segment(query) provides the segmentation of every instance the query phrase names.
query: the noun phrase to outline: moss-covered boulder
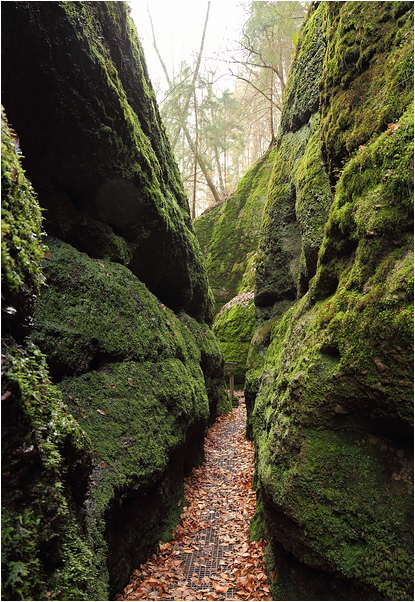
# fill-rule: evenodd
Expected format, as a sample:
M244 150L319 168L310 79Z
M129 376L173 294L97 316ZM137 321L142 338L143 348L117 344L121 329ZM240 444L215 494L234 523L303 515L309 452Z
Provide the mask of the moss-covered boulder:
M87 503L87 521L95 542L94 549L101 581L109 580L111 595L121 590L132 569L132 564L144 561L165 533L169 534L178 518L178 505L183 496L182 483L184 474L201 461L203 454L203 442L207 424L216 416L219 388L224 388L221 377L222 357L216 340L209 328L183 313L176 315L156 298L126 267L106 260L94 260L58 239L46 239L49 251L43 265L47 286L39 297L35 310L33 339L47 355L51 373L70 410L90 438L95 453ZM102 561L108 555L107 563Z
M305 25L291 70L285 95L285 105L275 151L275 156L261 228L256 269L255 302L258 307L265 308L284 301L293 301L307 290L309 281L315 274L319 247L322 240L324 225L332 198L329 179L323 160L320 143L319 82L321 76L325 46L321 11L315 11Z
M95 258L107 258L125 265L159 298L175 311L183 310L202 321L211 319L211 301L201 253L192 228L188 206L179 174L159 113L135 27L124 2L11 2L2 5L3 66L2 99L10 120L19 135L27 176L38 194L41 206L46 209L44 226L48 234L54 235Z
M28 332L35 299L44 280L40 265L44 252L40 243L42 219L41 211L34 191L23 170L19 159L17 134L8 125L6 115L2 106L1 124L2 132L1 174L2 194L2 227L1 250L2 288L2 320L3 332L13 333L14 338L21 339Z
M212 329L218 339L226 361L237 363L234 375L236 387L244 387L246 364L250 343L255 327L255 318L254 295L253 291L246 293L241 293L225 304L215 317Z
M223 305L240 293L252 291L254 284L254 257L258 244L259 230L266 197L267 187L275 154L274 148L270 148L261 158L243 177L230 197L220 205L207 210L197 219L193 223L199 242L205 256L209 280L215 299L215 309L217 313Z
M256 300L265 319L254 335L248 357L247 394L250 430L257 446L256 479L259 503L253 531L265 533L269 541L269 564L274 600L412 600L413 575L413 408L413 276L412 195L413 112L412 108L413 4L405 2L353 3L316 3L303 30L290 76L273 172L262 226L257 274ZM320 90L319 102L307 111L310 100L302 89L303 64L313 61L321 48L311 90ZM293 102L293 90L300 96Z

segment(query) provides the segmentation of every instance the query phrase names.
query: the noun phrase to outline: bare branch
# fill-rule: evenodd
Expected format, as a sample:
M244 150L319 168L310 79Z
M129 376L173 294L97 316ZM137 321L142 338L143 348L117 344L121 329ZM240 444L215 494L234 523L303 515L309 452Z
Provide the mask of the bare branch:
M282 105L278 103L277 103L269 96L259 88L253 84L253 82L245 78L240 75L232 73L232 71L230 71L230 75L238 79L247 83L259 93L269 102L274 106L280 111L282 111Z
M171 85L171 82L167 68L163 60L158 48L156 41L153 23L148 3L147 2L146 8L147 6L147 11L149 16L152 33L153 39L152 44L157 55L167 80L168 84Z

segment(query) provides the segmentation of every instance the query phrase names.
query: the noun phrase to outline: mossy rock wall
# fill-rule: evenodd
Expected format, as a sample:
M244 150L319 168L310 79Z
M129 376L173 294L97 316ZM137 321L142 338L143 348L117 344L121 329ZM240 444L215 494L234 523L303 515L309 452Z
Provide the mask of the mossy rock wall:
M237 388L244 387L247 357L251 339L255 328L255 319L254 292L239 294L226 304L215 317L212 329L218 340L226 361L233 362L237 362L235 369L234 377Z
M3 102L9 107L8 117L19 136L4 125L2 175L4 201L2 214L3 334L3 463L5 481L3 495L3 597L15 600L106 600L123 590L133 569L155 552L159 541L169 537L185 502L182 489L183 475L202 460L204 433L219 411L230 410L224 389L222 352L209 326L213 305L202 255L194 233L177 169L160 119L137 35L124 2L12 2L2 6L4 54ZM47 237L41 230L42 209ZM19 143L25 158L18 157Z
M215 301L215 316L213 330L217 336L226 361L236 361L238 365L235 374L237 384L243 388L245 379L246 363L250 339L255 329L255 307L253 301L253 291L255 283L256 256L260 227L267 189L275 156L275 147L270 147L257 163L244 175L233 194L220 205L208 210L193 222L196 234L206 259L207 270Z
M268 182L272 167L275 151L271 147L263 156L244 176L239 183L234 193L220 205L208 210L193 222L196 234L205 257L209 280L215 299L215 309L217 314L220 308L239 293L252 291L254 284L254 257L258 244L259 230L265 201Z
M269 538L268 560L274 600L413 600L413 322L413 184L411 180L413 144L412 73L413 47L413 3L401 2L316 3L304 28L290 73L277 149L261 233L255 298L263 319L252 340L249 353L246 391L249 414L248 430L256 443L256 482L259 504L252 530ZM323 51L310 88L303 90L302 79L310 75L300 67L314 60L320 47ZM306 90L316 90L318 103L311 102Z
M85 522L81 507L85 501L92 460L92 449L87 436L65 406L60 391L51 382L45 357L27 336L32 320L34 301L44 280L40 267L40 260L44 253L40 240L41 228L41 212L33 188L26 178L15 150L16 134L8 128L4 113L2 120L2 414L2 597L7 600L44 600L48 591L53 591L53 599L86 599L87 583L97 578L90 541L85 536Z
M315 11L310 17L301 34L301 39L290 73L285 94L285 103L275 149L276 154L271 175L259 240L256 270L255 301L257 307L264 308L264 317L270 317L266 309L279 302L294 301L306 291L310 280L315 274L319 247L322 241L324 225L332 198L329 179L320 148L319 80L321 76L325 46L321 11Z
M125 265L159 298L175 311L183 310L202 321L211 319L212 311L203 259L192 228L187 200L159 113L135 27L124 2L9 2L2 5L3 66L2 99L10 121L19 135L27 176L38 193L41 206L45 209L45 230L95 258L107 258Z
M135 565L145 560L161 538L171 530L178 518L178 505L183 496L182 483L184 475L203 459L203 443L207 425L217 416L218 391L223 390L222 357L217 341L207 325L201 324L183 312L176 315L156 298L126 267L106 260L93 260L60 240L48 238L47 242L49 250L43 266L48 286L39 297L35 310L33 339L47 356L51 373L69 409L90 438L94 452L90 486L86 503L88 524L94 540L94 548L101 582L109 581L111 597L121 590Z

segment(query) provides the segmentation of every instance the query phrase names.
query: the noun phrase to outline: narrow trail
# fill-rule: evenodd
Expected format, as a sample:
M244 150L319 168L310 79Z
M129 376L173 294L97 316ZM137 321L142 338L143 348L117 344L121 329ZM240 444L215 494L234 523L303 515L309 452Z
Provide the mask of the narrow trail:
M246 416L244 395L240 391L240 405L230 414L220 416L209 431L205 440L205 460L185 481L185 494L187 506L181 516L181 522L176 528L173 542L160 545L160 551L146 563L134 570L130 582L116 600L271 600L263 559L264 542L249 542L249 522L255 511L255 494L252 487L254 456L253 444L244 438Z

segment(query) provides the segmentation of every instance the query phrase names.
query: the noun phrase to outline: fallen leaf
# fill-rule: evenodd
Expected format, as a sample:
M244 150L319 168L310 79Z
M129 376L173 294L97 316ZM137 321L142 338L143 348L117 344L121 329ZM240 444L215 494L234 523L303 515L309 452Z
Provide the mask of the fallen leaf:
M226 593L230 588L229 586L216 584L217 583L213 583L213 586L216 592L219 593Z
M389 135L396 131L398 128L399 130L400 124L398 123L389 123L388 126L387 132L385 132Z
M102 415L106 415L106 412L102 410L98 409L97 408L97 412L101 414Z
M127 380L128 384L132 386L134 385L134 380L132 378L128 377Z

